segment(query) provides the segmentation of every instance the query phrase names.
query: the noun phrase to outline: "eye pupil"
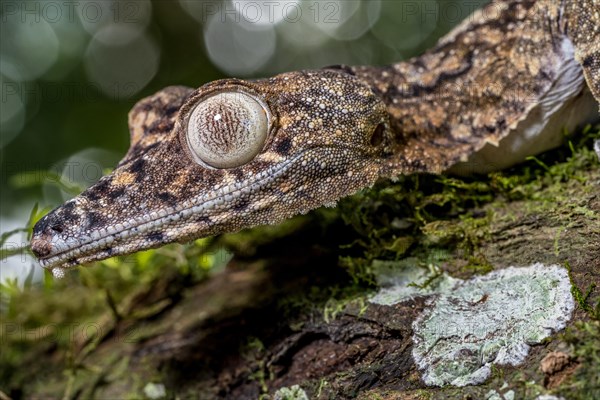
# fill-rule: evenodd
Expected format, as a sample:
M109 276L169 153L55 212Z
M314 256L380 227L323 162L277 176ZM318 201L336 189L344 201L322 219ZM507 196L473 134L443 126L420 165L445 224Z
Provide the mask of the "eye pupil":
M261 100L250 94L239 92L224 92L206 98L200 101L192 111L188 121L187 132L187 142L192 153L197 160L216 168L232 168L248 163L262 150L267 137L269 125L268 110Z

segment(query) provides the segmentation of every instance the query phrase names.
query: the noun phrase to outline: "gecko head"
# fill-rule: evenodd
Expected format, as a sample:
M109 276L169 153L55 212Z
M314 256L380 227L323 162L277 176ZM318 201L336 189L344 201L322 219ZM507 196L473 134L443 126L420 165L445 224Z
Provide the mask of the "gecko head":
M138 103L130 114L131 146L129 152L112 173L81 194L48 214L35 225L31 246L43 266L60 276L65 268L114 256L220 233L237 231L252 226L275 223L292 216L336 201L374 183L380 175L391 137L385 105L369 87L350 74L337 70L321 70L289 73L258 81L224 80L208 84L195 91L183 88L168 88Z

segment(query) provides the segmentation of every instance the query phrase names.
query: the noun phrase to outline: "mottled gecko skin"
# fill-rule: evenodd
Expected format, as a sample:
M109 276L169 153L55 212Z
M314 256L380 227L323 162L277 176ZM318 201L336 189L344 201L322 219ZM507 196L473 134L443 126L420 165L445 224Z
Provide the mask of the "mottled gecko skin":
M287 73L252 82L232 79L213 82L194 90L183 87L169 87L139 102L130 113L131 148L115 170L88 190L45 216L35 227L31 245L41 264L60 277L66 268L113 256L211 235L279 221L335 201L373 184L376 180L414 172L440 172L508 136L531 131L560 110L572 108L591 91L596 100L600 99L600 0L556 1L508 1L497 1L471 16L424 55L389 67L342 67ZM194 161L186 144L187 119L198 103L215 93L243 91L265 102L270 120L268 138L261 152L250 162L237 168L215 169ZM596 104L591 118L598 117ZM589 91L581 78L584 72Z
M550 0L546 1L506 1L496 2L475 13L440 41L437 46L423 55L405 62L382 68L360 67L352 69L360 79L368 83L387 104L394 136L393 158L387 175L392 176L409 172L440 172L459 161L466 161L468 157L488 143L496 145L512 131L521 131L519 124L524 121L529 122L539 116L539 104L564 72L560 66L573 59L573 55L565 54L565 39L575 43L575 58L583 65L589 87L598 100L600 93L600 0ZM504 168L522 160L528 156L560 145L560 140L552 144L538 144L513 160L509 153L501 157L502 150L494 150L494 157L464 166L471 171L482 172ZM580 85L569 102L574 103L587 95L581 90L585 85L582 78ZM556 126L558 133L562 127Z

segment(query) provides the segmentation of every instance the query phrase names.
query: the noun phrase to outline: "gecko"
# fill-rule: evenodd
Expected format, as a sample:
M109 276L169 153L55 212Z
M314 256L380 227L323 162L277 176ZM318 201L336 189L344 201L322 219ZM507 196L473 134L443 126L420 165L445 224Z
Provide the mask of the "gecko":
M509 166L562 143L564 131L599 119L600 83L600 0L497 0L476 11L422 55L388 66L341 66L290 72L259 80L225 79L211 82L196 89L178 86L168 87L138 102L129 113L130 148L114 170L87 190L44 216L34 227L30 246L41 265L58 277L74 266L165 245L276 222L337 201L381 180L414 173L473 172L483 173Z

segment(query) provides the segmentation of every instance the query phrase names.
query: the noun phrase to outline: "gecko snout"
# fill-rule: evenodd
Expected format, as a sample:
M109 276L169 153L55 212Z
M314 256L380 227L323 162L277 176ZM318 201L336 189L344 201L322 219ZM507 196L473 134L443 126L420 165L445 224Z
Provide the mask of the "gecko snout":
M31 241L31 249L33 253L36 257L41 258L48 256L51 252L51 245L49 241L42 238L37 238L33 237Z
M54 249L53 242L57 241L64 230L64 227L55 211L54 211L39 220L34 227L31 242L31 249L35 256L39 258L47 257L52 254Z
M51 238L51 234L45 229L41 232L34 233L31 240L31 250L36 257L41 258L45 257L51 254L52 250Z

